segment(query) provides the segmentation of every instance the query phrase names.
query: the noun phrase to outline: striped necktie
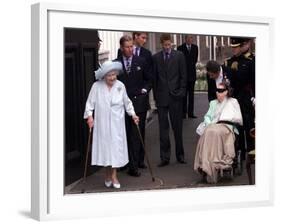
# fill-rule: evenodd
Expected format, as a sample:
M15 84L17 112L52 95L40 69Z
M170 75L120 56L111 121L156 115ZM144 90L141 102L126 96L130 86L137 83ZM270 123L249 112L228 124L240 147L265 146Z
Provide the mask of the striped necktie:
M126 72L129 73L130 73L131 69L131 66L129 58L127 58L126 61Z

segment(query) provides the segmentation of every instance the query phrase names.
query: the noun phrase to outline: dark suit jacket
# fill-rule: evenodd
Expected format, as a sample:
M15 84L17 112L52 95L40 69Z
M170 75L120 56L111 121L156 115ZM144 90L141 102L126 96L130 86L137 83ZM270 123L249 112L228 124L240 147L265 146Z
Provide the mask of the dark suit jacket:
M131 70L129 74L126 71L123 59L121 55L117 60L121 62L123 65L123 72L122 72L118 75L118 79L122 82L123 82L126 88L127 93L132 102L136 113L146 112L149 108L149 103L148 94L152 86L152 80L151 73L147 64L143 58L137 56L133 56L131 66ZM146 94L141 94L141 90L146 88L147 92Z
M216 95L216 82L215 80L210 78L208 74L207 75L208 91L208 98L209 102L217 98Z
M194 44L191 44L191 48L190 52L187 50L186 43L185 43L181 45L176 49L182 52L183 52L185 58L187 74L187 81L196 81L196 65L198 58L198 46Z
M163 51L161 51L153 55L153 72L155 79L155 91L156 95L155 99L158 106L168 106L170 96L176 99L181 99L184 97L186 88L186 68L185 61L183 53L178 51L172 50L168 62L164 62L164 58Z
M225 75L227 76L231 83L232 88L234 89L233 96L234 97L238 99L240 98L242 99L247 95L254 95L250 92L254 92L252 90L252 81L254 76L255 78L255 63L253 63L252 59L247 58L246 59L244 55L241 55L237 57L233 56L225 61L224 65L222 67Z

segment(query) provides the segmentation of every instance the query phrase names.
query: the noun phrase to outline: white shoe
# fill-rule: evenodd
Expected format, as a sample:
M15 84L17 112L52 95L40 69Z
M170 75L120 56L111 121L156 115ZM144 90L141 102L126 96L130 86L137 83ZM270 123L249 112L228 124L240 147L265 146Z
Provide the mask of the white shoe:
M110 187L112 186L112 181L111 180L107 181L105 179L104 185L105 183L105 186L109 188Z
M113 183L113 188L118 189L122 188L121 187L120 183Z

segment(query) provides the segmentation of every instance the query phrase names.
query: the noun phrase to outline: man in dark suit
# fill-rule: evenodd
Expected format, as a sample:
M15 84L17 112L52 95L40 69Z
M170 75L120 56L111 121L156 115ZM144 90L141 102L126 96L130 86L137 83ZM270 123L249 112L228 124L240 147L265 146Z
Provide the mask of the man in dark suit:
M184 98L183 99L183 118L186 118L186 113L188 113L188 117L191 118L197 118L194 114L194 89L196 78L196 65L198 58L198 46L192 43L193 39L192 35L186 35L185 38L185 42L176 49L184 53L185 58L187 74L186 93ZM188 107L187 104L187 94L188 96Z
M162 34L160 39L163 50L153 55L153 68L155 79L156 104L158 109L158 115L160 135L160 155L161 161L159 167L165 166L169 164L171 151L171 146L169 136L169 122L168 115L170 119L174 135L176 148L176 158L179 163L185 163L184 156L184 151L182 137L182 102L186 89L186 67L183 52L172 50L172 44L170 34Z
M217 87L223 80L223 78L227 78L223 76L223 71L221 66L218 62L211 60L207 62L206 67L207 74L208 92L208 100L211 101L217 98L216 95L216 91Z
M142 57L145 61L148 67L149 72L153 71L152 70L152 55L150 51L144 47L145 44L147 40L147 33L145 32L134 32L132 33L133 41L133 54L136 56ZM139 165L138 163L139 168L146 168L146 166L144 162L145 153L143 148L141 144L139 152ZM145 125L141 125L140 128L141 134L145 142ZM121 49L118 49L118 58L122 57L122 53Z
M133 54L133 39L129 36L126 35L120 38L120 48L122 55L118 59L123 65L123 73L119 74L118 79L123 82L126 88L127 93L133 104L136 113L139 118L139 124L140 130L144 130L145 126L146 117L147 111L149 108L148 94L152 86L151 73L148 66L144 59L140 57ZM131 119L127 114L126 117L126 128L128 145L129 159L129 167L128 174L132 176L140 176L139 168L140 160L140 152L141 144L138 133L137 134L137 129ZM144 134L142 138L145 138Z

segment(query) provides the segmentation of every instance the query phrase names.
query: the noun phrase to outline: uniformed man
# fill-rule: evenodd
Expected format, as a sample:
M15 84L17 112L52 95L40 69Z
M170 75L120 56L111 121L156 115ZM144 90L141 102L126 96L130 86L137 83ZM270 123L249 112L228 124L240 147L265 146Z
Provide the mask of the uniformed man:
M253 73L252 71L251 83L252 98L253 97L255 97L255 54L251 51L252 39L250 38L242 38L244 39L241 48L242 54L243 54L245 58L251 61L252 65L251 65L254 71Z
M240 105L243 118L243 125L246 132L247 144L248 145L244 147L249 151L254 148L254 140L249 136L250 129L254 127L254 122L255 114L254 109L252 105L251 99L253 95L253 91L252 87L253 83L253 77L255 77L255 72L254 65L252 59L245 57L242 50L243 43L245 42L244 38L237 37L233 37L231 40L231 45L233 56L225 60L223 68L225 74L230 81L233 88L233 97L237 98Z

